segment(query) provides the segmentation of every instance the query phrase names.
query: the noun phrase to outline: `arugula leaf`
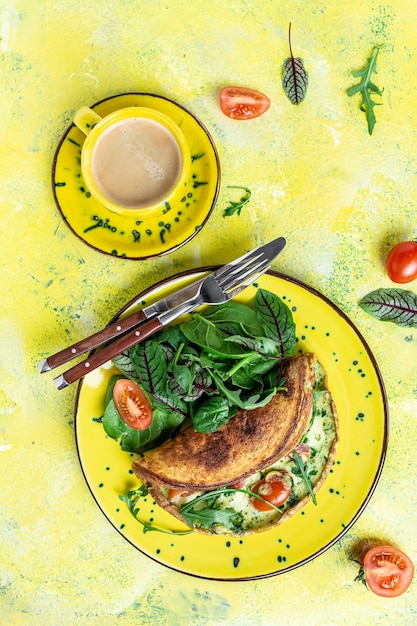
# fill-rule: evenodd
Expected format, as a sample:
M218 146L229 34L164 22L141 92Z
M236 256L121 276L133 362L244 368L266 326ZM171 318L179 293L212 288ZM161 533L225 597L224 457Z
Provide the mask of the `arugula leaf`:
M362 70L352 72L354 77L360 77L361 81L347 90L347 95L352 96L357 93L361 93L362 99L360 106L360 110L366 113L369 134L372 135L376 120L374 111L374 107L381 104L372 100L372 94L382 95L382 91L372 82L371 77L372 73L377 73L376 66L376 61L381 45L375 46L371 57L367 59L368 63Z
M262 407L269 403L272 398L277 392L276 388L272 389L265 397L260 397L260 394L254 394L246 399L242 398L242 389L233 390L228 388L221 379L211 370L211 374L219 390L228 398L230 403L238 407L238 408L250 410Z
M263 323L265 329L265 333L276 342L280 351L280 357L293 356L296 342L295 325L291 311L285 303L273 293L263 289L259 289L256 294L255 298L254 307Z
M399 326L417 328L417 295L413 292L398 288L381 288L371 292L360 300L359 305L365 312L379 320L384 321L390 321Z
M231 487L222 487L212 491L204 493L198 496L193 500L183 505L180 509L180 513L188 522L193 528L196 522L200 526L210 529L216 524L224 524L228 529L239 531L243 519L240 513L230 508L216 508L216 503L218 496L225 495L231 495L237 492L245 493L251 497L267 503L273 509L282 514L281 509L273 504L267 501L261 496L248 489L235 488Z
M142 485L137 489L128 491L126 495L119 495L119 499L123 502L127 504L129 510L132 515L143 527L143 533L154 531L160 532L165 534L178 535L186 535L191 534L194 530L180 531L175 531L161 528L149 523L144 522L138 518L139 509L136 506L138 500L142 497L147 497L149 491Z
M302 478L307 489L311 496L313 503L317 506L317 501L316 496L314 492L312 484L306 472L304 462L300 455L299 455L294 448L292 452L292 456L294 460Z
M251 192L248 188L241 186L230 186L230 184L227 188L237 189L241 189L245 192L238 202L228 200L229 204L224 210L223 217L232 216L235 212L238 215L240 215L242 209L245 205L249 203L251 196Z
M198 522L198 526L205 528L210 529L216 524L221 524L231 530L235 530L237 526L242 519L242 516L233 509L229 508L221 509L212 508L207 506L196 511L192 510L181 512L183 516L192 527L194 526L194 522Z

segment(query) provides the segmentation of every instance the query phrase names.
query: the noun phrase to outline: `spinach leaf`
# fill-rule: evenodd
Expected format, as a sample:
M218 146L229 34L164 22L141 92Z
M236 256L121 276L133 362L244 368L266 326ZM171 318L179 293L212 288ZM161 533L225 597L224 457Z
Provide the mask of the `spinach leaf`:
M280 357L288 357L293 356L296 342L295 325L293 320L292 313L288 306L279 298L274 294L266 290L260 289L256 292L254 307L259 315L264 326L266 335L276 341L278 348Z
M159 446L172 436L178 427L184 420L184 416L177 412L160 408L153 409L153 418L151 424L148 429L140 431L130 428L128 425L121 436L120 442L122 450L137 453L141 453Z
M120 438L126 430L126 425L120 416L111 397L106 406L103 416L102 424L105 431L108 436L116 440Z
M256 313L253 308L247 305L232 300L218 307L210 307L203 312L202 316L206 319L216 324L219 329L228 334L231 328L238 327L239 331L232 334L244 334L248 336L255 337L264 335L263 327Z
M160 345L161 344L168 344L177 350L179 346L185 342L185 337L183 334L179 325L175 325L177 326L172 326L167 329L162 331L158 335Z
M174 362L172 370L172 374L178 385L182 390L184 392L188 393L190 392L194 376L191 368Z
M188 322L181 324L181 330L189 341L216 355L237 358L244 356L245 352L240 349L235 345L227 341L227 336L223 334L219 328L211 321L198 314L194 314L193 318Z
M245 347L249 350L247 351L258 352L265 356L276 357L280 357L280 352L276 343L273 339L266 337L244 337L240 335L232 335L225 340L236 343Z
M203 433L210 433L216 431L219 427L228 422L230 418L236 415L237 411L236 407L230 407L229 403L226 397L222 396L211 396L201 404L192 416L193 425L195 431Z
M110 380L106 391L105 402L105 408L113 397L113 393L114 387L117 381L124 378L124 376L118 375L113 375Z

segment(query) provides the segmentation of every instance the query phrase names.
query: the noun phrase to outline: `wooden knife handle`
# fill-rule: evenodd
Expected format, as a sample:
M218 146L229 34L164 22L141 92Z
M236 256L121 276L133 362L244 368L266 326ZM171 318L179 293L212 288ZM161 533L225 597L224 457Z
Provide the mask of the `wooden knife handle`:
M140 323L147 319L142 310L123 319L113 323L101 330L58 352L44 360L39 366L41 372L49 371L79 356L96 348L126 332Z
M121 353L136 344L141 342L162 328L162 324L158 318L154 317L146 321L130 332L125 334L77 365L73 367L60 376L54 379L57 388L61 389L78 380L88 373L94 370Z

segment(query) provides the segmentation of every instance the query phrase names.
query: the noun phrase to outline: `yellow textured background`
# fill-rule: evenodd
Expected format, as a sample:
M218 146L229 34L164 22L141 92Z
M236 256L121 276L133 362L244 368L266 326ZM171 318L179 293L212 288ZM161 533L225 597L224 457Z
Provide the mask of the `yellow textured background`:
M416 561L416 496L417 331L375 321L357 307L358 299L375 288L392 286L384 271L383 261L391 244L417 236L417 9L415 0L328 0L262 0L0 0L1 95L0 136L1 283L0 364L0 624L56 624L184 626L307 624L416 624L416 582L404 596L393 600L379 599L353 580L358 569L348 558L357 544L372 537L398 545ZM227 583L201 580L169 571L136 551L109 525L91 497L79 467L73 434L74 387L57 393L49 376L36 373L38 360L104 325L123 304L151 283L188 268L226 261L282 233L289 243L274 267L316 287L350 316L372 348L383 375L389 400L391 423L389 448L383 474L372 500L359 520L333 548L303 567L281 576L253 582ZM193 240L169 256L134 263L95 253L73 236L60 219L50 188L51 163L57 143L78 108L116 93L145 90L173 98L198 116L211 132L221 158L222 184L217 205L207 225ZM220 113L216 93L225 84L245 85L268 93L273 105L263 117L247 122L233 122ZM382 44L375 83L384 89L372 138L357 99L347 97L346 90L354 81L351 70L360 69L376 44ZM303 57L311 78L306 100L299 108L291 105L281 89L281 66L288 54L287 31L291 20L294 55ZM222 218L230 194L227 185L244 185L252 189L252 199L239 217Z

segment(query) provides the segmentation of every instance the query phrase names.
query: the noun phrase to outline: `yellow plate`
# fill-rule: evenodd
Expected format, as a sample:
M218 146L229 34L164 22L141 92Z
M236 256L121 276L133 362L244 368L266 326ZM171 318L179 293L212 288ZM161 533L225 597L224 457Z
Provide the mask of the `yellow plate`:
M200 231L208 219L215 205L220 185L220 166L216 148L207 130L199 120L177 103L158 95L143 93L129 93L110 97L91 106L102 117L120 108L138 105L156 109L171 117L182 129L190 146L191 152L193 186L191 191L183 198L178 206L172 206L169 210L146 216L141 219L121 216L109 210L89 194L82 177L80 162L81 149L85 136L74 124L70 125L62 137L55 154L52 170L52 186L56 204L65 222L72 232L92 248L113 256L136 260L159 256L169 253L186 243Z
M104 410L104 398L108 380L115 371L109 365L87 375L78 388L75 422L76 439L81 466L88 485L97 503L110 522L133 546L156 561L175 570L201 577L225 580L240 580L279 574L301 565L316 557L340 538L358 518L374 491L384 464L388 433L388 414L386 397L380 372L367 344L349 319L328 299L310 287L292 278L273 272L269 272L238 296L241 302L251 302L258 287L269 290L283 299L292 310L298 337L297 350L314 352L326 369L340 419L340 439L334 464L317 497L317 507L311 502L280 526L265 532L240 538L211 537L193 533L182 537L150 531L144 534L141 526L118 496L140 485L131 469L132 455L121 451L118 443L106 436L99 420ZM121 315L148 304L195 279L200 278L208 268L191 273L177 275L144 292L121 311ZM180 522L154 504L149 495L140 505L139 519L166 529L185 530Z

